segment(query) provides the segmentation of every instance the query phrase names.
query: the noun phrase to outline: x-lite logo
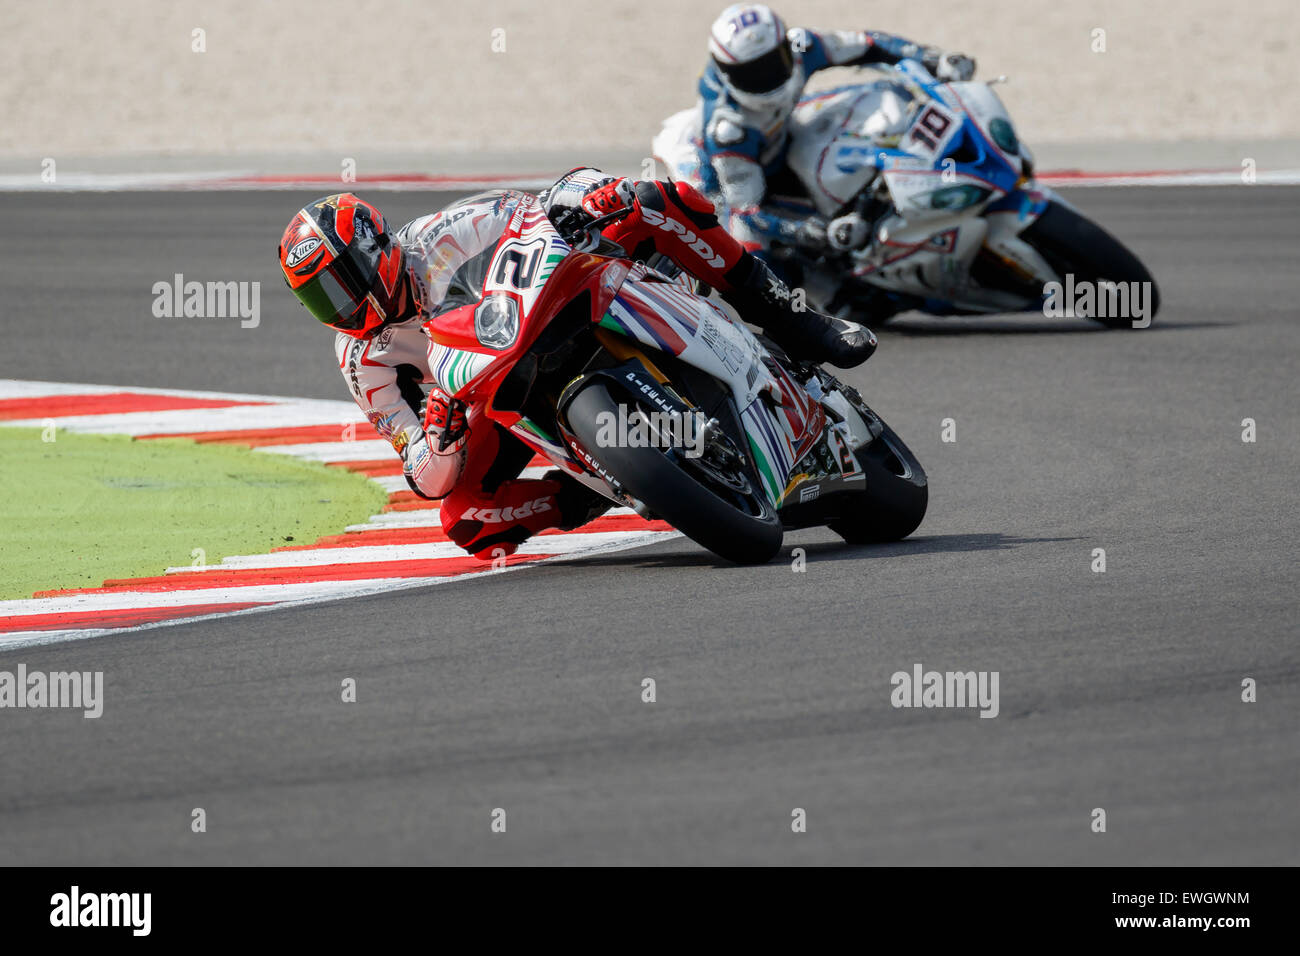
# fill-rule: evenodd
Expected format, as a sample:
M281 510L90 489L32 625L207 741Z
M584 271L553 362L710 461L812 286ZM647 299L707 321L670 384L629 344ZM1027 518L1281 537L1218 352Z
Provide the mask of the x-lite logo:
M707 265L713 268L721 268L726 262L721 255L715 254L710 245L675 220L667 217L655 210L642 206L641 213L643 220L651 226L656 226L663 231L680 235L684 244L703 259Z
M462 515L460 520L470 520L477 521L487 524L509 522L519 520L548 511L552 509L552 496L544 496L516 507L492 508L475 509L471 507Z

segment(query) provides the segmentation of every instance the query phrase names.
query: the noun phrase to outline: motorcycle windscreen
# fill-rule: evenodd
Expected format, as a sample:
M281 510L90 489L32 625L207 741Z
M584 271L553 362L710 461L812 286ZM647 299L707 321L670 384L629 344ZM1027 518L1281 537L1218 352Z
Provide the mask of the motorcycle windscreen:
M435 317L467 305L474 305L482 300L484 287L489 269L496 251L494 243L462 263L446 277L441 299L430 311Z
M422 259L427 265L424 277L428 286L430 313L435 316L481 301L491 265L499 243L519 217L520 206L540 206L535 196L513 191L498 190L477 194L447 206L434 220L419 231L415 238Z

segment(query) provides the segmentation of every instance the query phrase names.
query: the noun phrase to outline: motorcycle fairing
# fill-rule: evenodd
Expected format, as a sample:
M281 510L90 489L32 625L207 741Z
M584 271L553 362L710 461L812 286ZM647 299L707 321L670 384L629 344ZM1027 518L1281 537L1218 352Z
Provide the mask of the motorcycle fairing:
M975 257L986 249L1031 282L1045 283L1059 278L1019 235L1059 196L1026 180L1028 153L1018 141L1009 115L997 94L986 83L939 83L915 61L902 61L884 79L808 96L797 107L789 162L823 215L837 214L879 176L896 212L880 223L887 238L855 256L850 274L862 281L923 299L926 311L1012 311L1039 307L1008 291L981 288L969 280ZM900 124L898 102L906 102L906 121ZM865 135L869 127L882 131L872 138Z
M671 284L644 279L624 283L599 324L648 348L671 354L729 386L765 492L775 507L782 506L790 472L796 460L807 452L824 425L824 412L776 361L765 361L766 352L750 330L721 303L690 294Z
M458 290L460 304L432 318L424 325L431 341L430 362L436 383L471 405L485 400L488 415L533 449L577 476L590 470L577 456L569 435L552 435L547 427L508 407L496 408L492 402L506 378L526 361L529 352L563 310L582 300L590 312L575 318L597 324L649 350L668 354L720 381L730 392L761 474L763 487L773 506L781 506L794 462L805 455L823 429L824 413L771 357L740 319L724 304L694 294L636 263L572 250L559 235L534 196L502 190L465 201L458 212L470 217L495 215L500 233L480 279L476 259L473 286ZM492 345L481 342L474 311L491 296L505 296L517 306L517 329L509 343ZM560 280L566 295L546 297L546 286Z

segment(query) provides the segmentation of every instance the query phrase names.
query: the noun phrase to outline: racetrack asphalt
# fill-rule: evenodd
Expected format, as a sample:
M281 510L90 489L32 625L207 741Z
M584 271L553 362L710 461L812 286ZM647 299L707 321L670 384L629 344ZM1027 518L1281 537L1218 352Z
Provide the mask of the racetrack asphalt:
M877 356L847 377L917 453L931 480L930 513L916 535L899 545L849 548L824 529L788 535L782 557L762 568L720 566L688 540L379 597L207 621L0 654L0 669L104 671L105 712L97 721L69 711L0 710L0 862L14 864L392 863L1293 864L1300 862L1300 678L1296 599L1299 194L1293 187L1075 189L1066 195L1147 261L1163 291L1163 312L1148 331L1104 332L1084 320L902 318L884 329ZM0 377L345 398L329 340L283 289L272 248L305 193L7 194L8 228L0 238L6 337ZM178 273L195 280L261 281L261 325L244 330L235 319L155 319L151 286ZM999 672L1000 713L891 707L891 674L924 669ZM396 223L443 205L451 194L381 192L372 197ZM791 832L792 809L807 811L807 833ZM356 679L357 703L340 701L343 679ZM1243 679L1257 681L1257 703L1241 701ZM205 809L207 832L191 832L191 811ZM1243 418L1256 420L1257 442L1242 442ZM656 680L656 703L642 702L642 679ZM805 548L806 572L792 570L791 548ZM506 833L490 829L494 808L507 811ZM955 419L956 442L941 442L941 421ZM1107 571L1092 572L1093 548L1105 548ZM1093 809L1106 809L1106 833L1092 832Z

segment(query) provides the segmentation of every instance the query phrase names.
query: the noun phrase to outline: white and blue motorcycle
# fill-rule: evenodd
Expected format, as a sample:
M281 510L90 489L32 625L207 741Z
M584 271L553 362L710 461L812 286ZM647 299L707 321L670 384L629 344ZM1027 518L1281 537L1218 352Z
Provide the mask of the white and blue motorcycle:
M938 82L917 60L902 60L879 79L803 96L790 119L789 175L774 177L771 192L794 192L768 200L830 218L856 211L873 223L871 240L860 250L814 256L796 249L779 250L812 297L827 308L873 323L907 309L942 315L1041 311L1055 299L1069 310L1059 314L1086 316L1110 327L1143 327L1159 308L1159 292L1149 271L1129 249L1046 187L1035 183L1032 153L1019 141L1007 110L988 82ZM674 179L684 179L701 188L698 109L670 117L653 146Z

